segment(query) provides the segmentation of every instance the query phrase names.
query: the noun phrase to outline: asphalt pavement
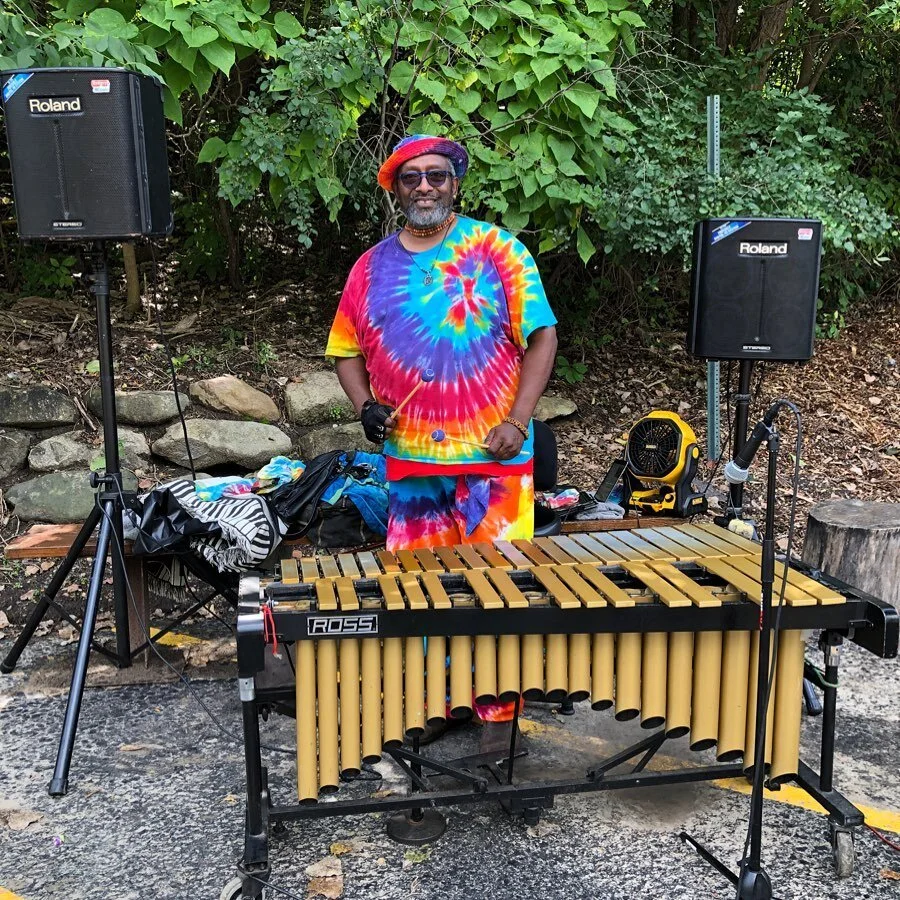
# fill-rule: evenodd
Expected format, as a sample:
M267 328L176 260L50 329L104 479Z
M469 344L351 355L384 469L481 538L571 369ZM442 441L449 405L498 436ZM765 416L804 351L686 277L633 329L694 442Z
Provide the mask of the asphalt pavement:
M239 698L229 637L190 646L189 686L157 661L121 672L94 660L83 701L67 797L51 798L47 791L56 754L75 646L51 634L32 640L14 673L0 677L0 900L216 900L234 873L243 845L244 767ZM271 840L271 897L434 898L445 900L581 900L731 898L735 891L678 836L685 830L734 868L741 853L749 806L743 781L617 791L560 798L535 827L510 818L494 803L450 808L444 837L424 849L393 843L385 834L385 816L373 815L291 823ZM881 661L852 645L845 651L840 694L835 785L896 843L900 842L900 715L898 661ZM835 877L827 818L804 805L800 791L793 787L764 802L763 859L778 898L785 900L899 900L900 855L865 827L856 834L856 870L848 879ZM563 778L647 735L638 727L580 707L574 717L559 717L549 705L529 706L523 728L530 752L520 773ZM291 803L295 777L293 720L274 715L262 728L265 743L289 751L266 753L273 795L278 803ZM477 749L486 736L483 729L468 725L428 749L446 758ZM691 754L684 739L667 743L651 768L679 761L710 762L701 754ZM804 757L816 767L820 719L803 719ZM403 790L394 764L382 762L379 791ZM337 797L360 794L357 785L343 788ZM166 651L182 670L181 654Z

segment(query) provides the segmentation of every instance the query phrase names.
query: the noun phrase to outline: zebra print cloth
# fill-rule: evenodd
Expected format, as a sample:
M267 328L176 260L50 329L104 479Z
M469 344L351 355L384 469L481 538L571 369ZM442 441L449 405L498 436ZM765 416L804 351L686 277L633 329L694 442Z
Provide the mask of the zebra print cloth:
M250 494L235 498L224 497L213 502L198 500L192 480L177 480L158 486L156 490L168 490L188 514L201 521L214 523L220 526L222 535L194 539L192 548L220 572L239 572L258 567L276 547L287 530L287 526L279 519L263 496Z

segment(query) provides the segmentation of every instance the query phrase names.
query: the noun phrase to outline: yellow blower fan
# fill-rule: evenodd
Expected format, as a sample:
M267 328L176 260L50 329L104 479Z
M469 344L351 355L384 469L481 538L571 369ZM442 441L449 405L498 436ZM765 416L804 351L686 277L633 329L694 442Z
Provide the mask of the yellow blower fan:
M655 410L635 423L629 431L625 448L626 470L626 486L630 493L629 506L648 514L670 514L686 517L705 512L707 508L706 498L693 490L693 480L696 475L700 452L694 432L682 418L671 411Z

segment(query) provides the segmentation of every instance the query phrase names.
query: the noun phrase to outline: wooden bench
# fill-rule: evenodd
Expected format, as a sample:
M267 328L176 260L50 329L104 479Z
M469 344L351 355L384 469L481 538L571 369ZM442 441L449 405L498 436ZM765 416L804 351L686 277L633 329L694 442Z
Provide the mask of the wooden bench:
M4 554L7 559L48 559L65 557L82 527L79 523L59 525L34 525L25 533L14 539L7 545ZM128 602L128 616L130 647L132 651L145 643L150 617L146 562L153 557L132 555L132 542L126 540L124 559L125 574L130 587ZM91 539L80 556L92 557L96 550L96 539Z

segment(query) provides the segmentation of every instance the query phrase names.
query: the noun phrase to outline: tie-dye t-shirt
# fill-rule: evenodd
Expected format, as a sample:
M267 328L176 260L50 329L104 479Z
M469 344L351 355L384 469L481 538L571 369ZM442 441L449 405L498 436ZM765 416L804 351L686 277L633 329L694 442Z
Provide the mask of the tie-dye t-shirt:
M385 454L403 460L440 464L497 464L497 460L481 448L451 439L455 438L478 443L510 413L518 388L521 365L529 335L538 328L556 324L533 259L522 243L498 227L459 216L441 246L413 255L405 249L395 233L366 252L354 266L348 278L328 340L326 355L333 357L364 356L373 394L381 402L396 408L417 384L422 384L399 415L397 424L385 446ZM529 435L519 455L506 463L518 466L531 460L534 436L529 422ZM443 442L432 437L436 429L445 432ZM424 382L421 375L430 369L434 379Z

